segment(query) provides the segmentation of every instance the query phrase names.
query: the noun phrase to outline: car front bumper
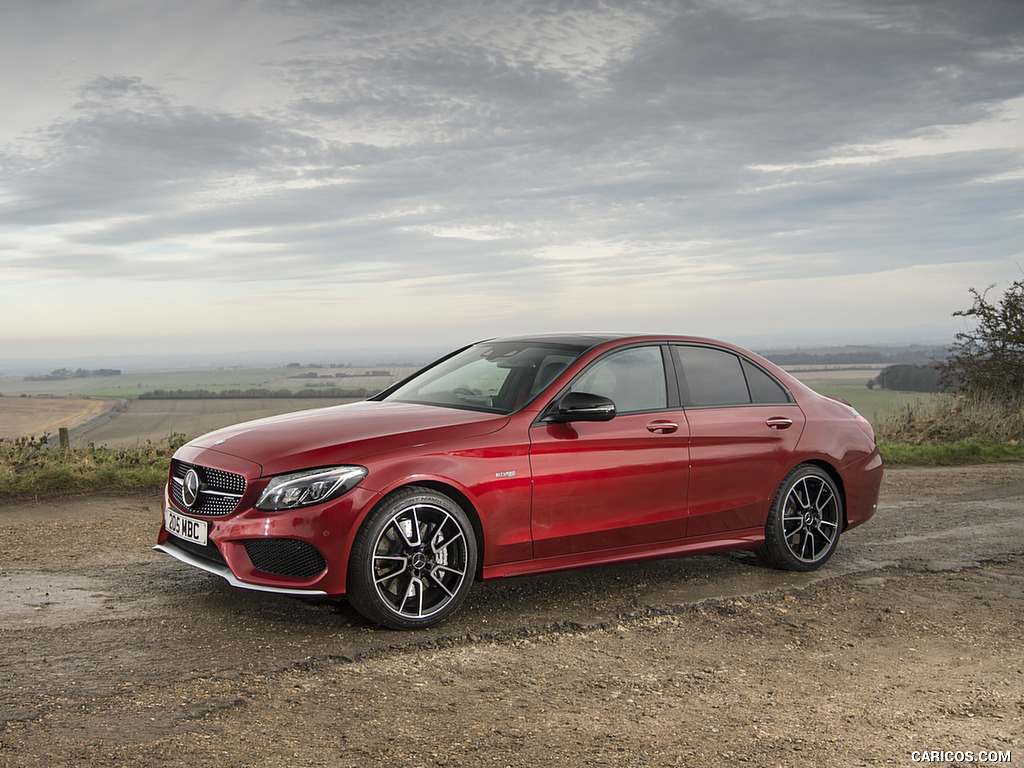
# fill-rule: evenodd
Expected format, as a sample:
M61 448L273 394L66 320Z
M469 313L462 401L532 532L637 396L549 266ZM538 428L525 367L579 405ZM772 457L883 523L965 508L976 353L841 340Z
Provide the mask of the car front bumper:
M348 554L360 522L380 497L376 492L357 488L335 500L318 506L272 513L263 512L249 508L225 517L197 516L179 508L165 490L162 509L164 522L168 507L179 515L204 520L208 526L208 541L205 547L171 535L163 521L155 549L171 556L182 562L223 578L234 586L259 591L302 596L341 596L345 595ZM279 545L284 553L281 558L267 557L253 557ZM295 566L296 549L302 561Z

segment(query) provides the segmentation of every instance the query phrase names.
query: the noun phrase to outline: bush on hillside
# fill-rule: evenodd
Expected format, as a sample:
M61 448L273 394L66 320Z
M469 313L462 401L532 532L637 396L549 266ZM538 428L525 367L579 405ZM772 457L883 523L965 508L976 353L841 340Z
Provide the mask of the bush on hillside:
M957 334L946 359L940 366L943 384L950 390L981 398L985 397L1009 403L1024 404L1024 281L1015 281L996 302L989 301L988 294L994 285L983 291L971 288L970 292L974 298L973 307L952 313L976 322L975 328Z
M1019 401L994 399L986 395L973 393L962 393L955 396L943 399L929 406L919 405L906 406L898 414L875 426L879 440L912 445L940 445L973 438L995 443L1009 443L1024 442L1024 408Z

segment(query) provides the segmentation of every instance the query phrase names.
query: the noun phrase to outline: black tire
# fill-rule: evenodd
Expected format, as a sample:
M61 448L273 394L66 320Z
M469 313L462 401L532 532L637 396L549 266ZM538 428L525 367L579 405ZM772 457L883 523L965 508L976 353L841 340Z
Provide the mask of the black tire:
M395 629L413 629L431 627L445 620L457 610L467 595L474 579L478 554L474 530L464 510L449 497L426 488L412 486L389 495L364 521L353 543L348 570L347 597L354 608L371 621Z
M836 484L828 473L816 466L805 464L794 468L782 482L772 502L765 528L765 542L757 554L766 563L777 568L796 571L811 571L823 565L833 554L837 545L844 517L843 500Z

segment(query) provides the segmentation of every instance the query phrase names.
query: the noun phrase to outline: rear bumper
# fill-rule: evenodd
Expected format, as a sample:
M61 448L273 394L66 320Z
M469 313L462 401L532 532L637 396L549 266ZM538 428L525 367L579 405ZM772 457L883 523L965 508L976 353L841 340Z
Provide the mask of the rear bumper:
M846 495L846 529L852 528L865 522L873 516L877 510L878 500L883 471L882 461L876 447L874 452L862 460L843 468L842 472Z

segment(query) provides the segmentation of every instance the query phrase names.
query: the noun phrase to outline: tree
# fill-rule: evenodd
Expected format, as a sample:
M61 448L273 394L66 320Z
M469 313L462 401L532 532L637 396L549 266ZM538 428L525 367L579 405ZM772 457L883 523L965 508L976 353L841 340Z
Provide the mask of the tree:
M925 392L936 392L941 391L941 383L940 372L937 364L933 363L929 365L898 365L890 366L881 371L873 383L889 390Z
M987 295L995 286L990 286L984 291L970 288L974 301L971 308L954 312L953 316L969 318L977 323L974 328L957 334L946 361L940 364L943 384L949 389L1007 401L1024 399L1024 281L1018 280L1011 284L999 301L990 302Z

